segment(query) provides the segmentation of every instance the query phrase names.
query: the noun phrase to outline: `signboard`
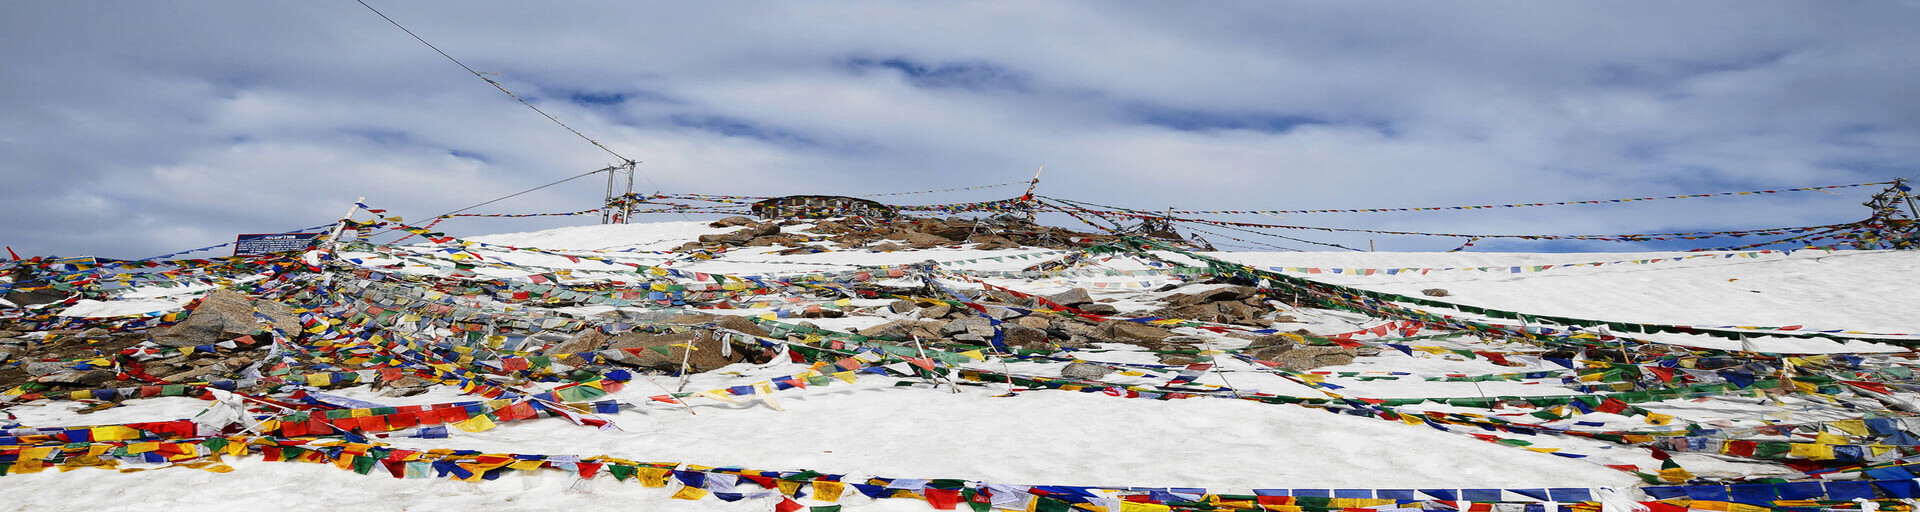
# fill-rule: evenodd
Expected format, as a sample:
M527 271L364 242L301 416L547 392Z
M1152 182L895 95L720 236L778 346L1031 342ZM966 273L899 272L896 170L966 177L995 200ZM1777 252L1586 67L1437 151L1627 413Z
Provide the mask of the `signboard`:
M278 252L303 251L311 248L324 233L310 233L254 234L241 234L237 236L234 246L234 256L252 256Z

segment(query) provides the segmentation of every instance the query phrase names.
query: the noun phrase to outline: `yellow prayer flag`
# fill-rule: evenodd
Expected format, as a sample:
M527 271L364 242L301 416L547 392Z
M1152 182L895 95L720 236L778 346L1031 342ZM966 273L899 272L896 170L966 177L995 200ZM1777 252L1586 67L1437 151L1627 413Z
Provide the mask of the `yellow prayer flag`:
M672 496L673 499L690 500L698 500L706 495L707 491L700 488L687 486L682 488Z
M494 428L498 425L486 414L478 414L466 420L454 423L453 426L467 432L482 432Z
M833 373L832 376L843 381L850 383L856 382L855 371L845 371L841 372Z
M1828 444L1819 444L1795 443L1791 445L1789 456L1803 458L1814 460L1830 460L1835 458L1834 453L1833 446Z
M638 467L636 470L636 475L640 482L645 487L649 487L656 488L665 486L670 472L668 469L649 467Z
M1854 436L1865 436L1871 434L1863 420L1844 420L1830 423L1834 427L1847 433Z
M818 481L812 482L813 492L812 499L828 502L836 502L842 495L844 491L844 484L840 482Z

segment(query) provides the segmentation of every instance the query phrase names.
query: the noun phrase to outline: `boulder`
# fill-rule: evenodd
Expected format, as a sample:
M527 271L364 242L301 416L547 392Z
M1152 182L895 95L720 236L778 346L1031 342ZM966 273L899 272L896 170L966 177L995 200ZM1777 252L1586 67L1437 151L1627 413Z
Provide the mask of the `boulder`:
M55 374L69 371L70 364L58 362L49 362L29 361L22 364L22 368L28 375L37 377Z
M1282 368L1298 371L1305 371L1320 367L1352 364L1356 354L1351 350L1339 347L1330 347L1308 346L1286 351L1275 356L1271 359L1265 357L1260 359L1281 363Z
M1018 317L1025 316L1025 313L1008 307L991 305L985 306L985 314L995 319L1004 321L1013 319Z
M1257 295L1257 289L1241 286L1226 286L1190 294L1178 294L1165 299L1170 303L1181 305L1201 304L1224 301L1237 301ZM1176 296L1180 297L1179 302L1173 301Z
M1430 289L1424 289L1420 291L1423 295L1435 297L1443 297L1451 295L1447 290L1438 288L1432 288Z
M1043 297L1046 300L1056 304L1071 306L1093 303L1094 302L1086 289L1077 287L1072 289Z
M570 339L543 351L547 355L572 354L599 350L607 346L612 337L596 328L584 330Z
M898 340L906 340L916 337L924 339L936 339L941 337L939 322L908 320L898 320L884 324L860 329L860 334L865 336L876 337Z
M1175 335L1173 332L1161 328L1134 322L1122 321L1110 321L1102 324L1100 328L1095 331L1095 335L1101 338L1110 339L1125 342L1157 342Z
M755 219L743 216L734 216L721 219L709 224L710 227L717 228L750 225L756 223Z
M1074 362L1069 364L1061 370L1061 376L1065 378L1088 380L1097 380L1114 371L1111 367L1087 363Z
M93 387L101 385L113 379L115 375L112 371L104 370L82 370L80 371L68 371L40 376L34 380L43 383Z
M376 390L386 389L380 392L381 396L396 397L407 397L421 394L430 390L437 383L416 376L408 375L394 381L377 381L373 387Z
M951 239L935 235L917 231L910 231L906 233L904 241L911 245L922 248L933 247L952 243Z
M771 337L770 333L751 320L742 316L728 315L683 314L666 319L665 323L684 324L689 325L714 324L719 327L761 337Z
M1002 326L1004 334L1003 341L1007 346L1031 350L1052 350L1053 346L1046 331L1024 326L1008 324Z
M905 300L896 300L888 304L888 308L891 313L898 314L905 314L918 308L917 304L911 301Z
M1278 362L1280 356L1297 348L1290 343L1284 343L1273 345L1263 346L1246 350L1244 353L1248 356L1258 360Z
M953 310L949 304L943 302L931 305L921 308L918 312L920 317L924 319L934 319L947 317Z
M1053 326L1050 319L1042 316L1032 315L1016 318L1013 323L1023 326L1038 329L1047 329Z
M301 330L298 316L285 304L269 300L255 301L242 294L226 289L218 289L204 296L193 307L185 320L161 330L154 335L153 342L170 347L186 347L214 343L241 336L269 326L258 322L253 314L257 310L271 320L271 326L290 333Z
M975 242L974 250L988 250L1018 248L1020 244L1006 238L999 236L990 235L986 236L976 236L968 241Z
M1099 315L1116 315L1120 313L1118 309L1110 304L1098 303L1090 303L1076 306L1076 308L1087 313Z
M656 334L644 333L627 333L614 337L609 348L628 351L638 358L639 366L667 372L678 372L685 357L688 372L696 373L708 371L744 360L747 350L742 347L722 347L724 341L717 340L710 332L696 330L683 333ZM670 346L690 343L696 349L689 355L684 346Z

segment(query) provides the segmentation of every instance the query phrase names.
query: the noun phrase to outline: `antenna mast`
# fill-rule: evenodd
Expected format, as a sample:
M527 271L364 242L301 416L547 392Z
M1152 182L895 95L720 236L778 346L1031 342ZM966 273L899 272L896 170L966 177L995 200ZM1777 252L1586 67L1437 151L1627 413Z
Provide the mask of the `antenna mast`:
M633 194L633 180L635 172L636 162L629 160L624 164L607 168L607 184L602 211L601 224L626 224L630 222L634 206L640 200Z

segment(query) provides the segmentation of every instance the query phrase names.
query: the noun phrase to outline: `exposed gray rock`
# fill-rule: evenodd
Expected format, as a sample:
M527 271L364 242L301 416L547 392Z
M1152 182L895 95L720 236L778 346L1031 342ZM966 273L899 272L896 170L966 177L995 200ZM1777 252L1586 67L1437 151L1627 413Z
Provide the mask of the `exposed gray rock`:
M898 320L891 322L871 327L860 329L860 334L866 336L902 340L915 338L930 339L940 338L940 323L930 321Z
M1070 290L1046 296L1044 298L1049 301L1057 304L1073 306L1092 303L1094 302L1086 289L1077 287Z
M1438 288L1433 288L1429 289L1425 289L1421 290L1421 293L1426 296L1441 297L1449 296L1450 294L1447 290Z
M1114 371L1114 369L1106 366L1077 362L1069 364L1061 370L1062 377L1074 379L1089 380L1097 380Z
M69 364L58 362L51 362L29 361L22 365L23 370L29 375L37 377L69 371Z
M896 300L888 304L889 311L895 314L905 314L918 308L917 304L911 301L905 300Z
M943 302L931 305L920 309L919 312L920 317L926 319L932 319L943 318L949 316L953 310L951 306Z
M1038 329L1049 329L1052 325L1052 321L1048 318L1042 316L1032 315L1016 318L1013 323L1023 326Z
M1003 341L1008 346L1032 350L1050 350L1052 346L1049 336L1044 330L1013 324L1006 324L1002 326L1005 335Z
M952 336L976 330L980 328L984 328L991 334L992 325L990 321L984 318L980 317L969 316L960 318L944 324L939 328L939 334L943 336Z
M756 223L755 219L743 216L732 216L721 219L709 224L710 227L717 228L750 225Z
M1126 321L1110 321L1102 324L1096 332L1097 337L1125 342L1156 342L1175 335L1171 331L1139 323Z
M1087 313L1099 315L1115 315L1121 313L1118 309L1112 305L1100 303L1090 303L1081 305L1075 307Z
M1023 312L1002 306L989 305L985 307L987 315L999 320L1008 320L1026 315Z
M1281 363L1282 368L1298 371L1303 371L1321 367L1351 364L1355 356L1353 351L1339 347L1329 347L1310 346L1297 348L1280 354L1273 359L1262 359Z
M298 331L301 327L297 316L288 305L269 300L253 300L242 294L226 289L218 289L202 297L186 319L155 334L153 340L157 344L175 348L209 344L249 334L270 326L289 333ZM272 321L270 325L258 322L253 313L257 310Z
M38 382L56 384L62 384L84 386L97 386L113 379L115 373L105 370L85 370L81 371L68 371L40 376L34 380Z

